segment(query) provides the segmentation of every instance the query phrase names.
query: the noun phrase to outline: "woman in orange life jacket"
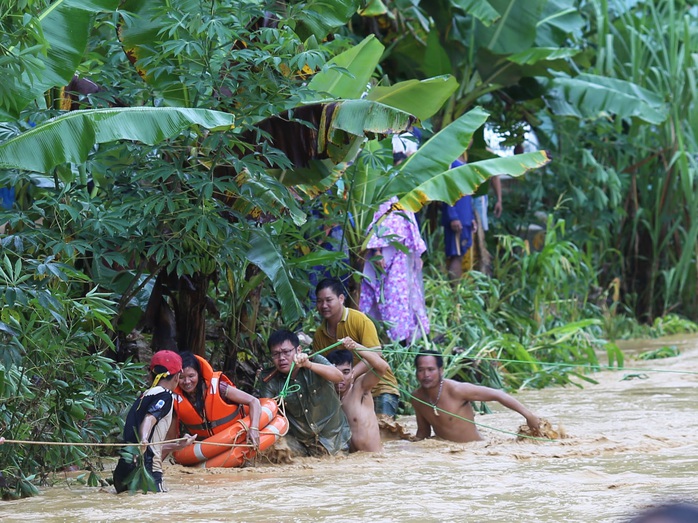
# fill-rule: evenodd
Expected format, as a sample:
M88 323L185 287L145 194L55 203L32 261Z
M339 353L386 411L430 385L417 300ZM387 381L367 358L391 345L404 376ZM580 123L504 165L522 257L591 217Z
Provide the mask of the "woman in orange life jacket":
M189 352L180 353L182 360L182 373L178 388L175 392L180 395L175 400L175 412L185 431L197 435L197 439L204 439L217 433L247 415L242 405L248 406L251 421L248 433L248 443L256 448L259 444L259 425L262 406L257 398L236 388L228 378L220 372L214 372L208 361Z

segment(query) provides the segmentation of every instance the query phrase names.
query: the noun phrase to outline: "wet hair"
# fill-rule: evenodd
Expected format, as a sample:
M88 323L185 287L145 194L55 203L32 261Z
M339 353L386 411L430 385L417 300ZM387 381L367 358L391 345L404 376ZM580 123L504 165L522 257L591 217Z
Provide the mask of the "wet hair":
M203 413L204 407L204 392L205 384L202 376L202 372L200 363L193 353L187 351L180 353L182 360L182 369L191 368L196 371L198 378L197 384L194 393L194 400L193 405L195 409L199 414Z
M434 350L424 350L418 354L415 358L415 367L418 367L419 359L424 356L431 356L435 357L437 365L439 369L443 368L443 358L442 354Z
M338 365L349 364L353 366L353 356L350 350L344 349L340 349L330 353L327 357L329 362L336 366Z
M698 505L687 503L669 503L648 510L641 513L629 521L629 523L656 523L660 522L669 523L694 523L698 522Z
M325 278L318 283L316 287L316 296L322 290L328 288L335 294L339 297L339 296L344 295L346 299L347 293L343 284L338 279L332 278Z
M277 330L270 335L267 345L270 352L272 348L282 344L286 341L290 341L294 347L298 347L300 344L300 340L296 334L288 330Z

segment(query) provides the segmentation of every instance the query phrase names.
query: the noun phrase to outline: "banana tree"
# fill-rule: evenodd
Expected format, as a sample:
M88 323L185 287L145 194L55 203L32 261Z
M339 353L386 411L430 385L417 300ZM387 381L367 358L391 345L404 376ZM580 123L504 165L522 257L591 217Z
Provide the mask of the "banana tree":
M399 197L402 207L416 212L428 201L445 201L452 204L465 194L471 194L492 175L505 173L517 177L550 161L544 152L522 156L516 160L498 159L470 164L455 170L449 170L450 165L468 146L475 131L483 125L488 114L479 108L458 119L438 133L395 170L392 166L392 149L376 140L369 142L357 159L346 171L336 171L334 180L330 175L320 182L323 189L343 175L344 179L346 204L339 202L338 207L344 207L342 223L346 236L350 254L350 264L358 271L362 270L365 245L371 233L368 227L378 206L394 196ZM351 50L336 57L328 63L327 70L317 75L308 86L318 91L318 96L353 96L364 95L367 100L379 101L397 108L410 108L418 118L426 120L439 111L444 103L458 87L453 77L449 75L418 81L413 79L390 86L374 86L365 93L366 80L382 55L384 47L371 35ZM300 187L308 195L316 194L317 186L306 184ZM353 295L358 300L358 290L353 290Z
M303 95L302 79L287 71L313 70L324 62L326 51L316 42L321 26L326 31L344 22L354 8L352 2L336 2L336 9L326 2L298 2L274 15L251 3L241 10L232 3L216 5L216 11L202 17L196 1L124 3L120 6L119 39L143 75L135 80L117 57L108 57L104 64L116 64L121 74L105 70L115 82L103 88L131 104L156 103L180 107L86 110L49 120L0 145L7 181L27 176L15 168L47 173L62 201L52 212L51 220L59 220L68 198L75 203L74 187L88 187L82 214L70 214L64 237L52 237L53 249L86 258L82 261L95 277L108 271L98 263L119 267L133 278L120 299L123 307L162 270L172 275L171 292L180 295L174 315L185 334L177 333L178 345L203 353L206 294L219 269L227 269L255 260L271 280L287 322L304 313L278 269L279 254L272 250L270 259L261 260L253 247L261 241L249 217L292 217L296 224L305 220L290 192L269 174L280 167L287 172L327 157L330 166L357 151L366 133L374 134L405 128L413 121L411 115L369 100L353 100L297 106ZM72 29L81 35L80 43L65 39L69 61L47 56L45 68L60 70L63 75L49 86L59 86L73 75L85 50L84 40L91 30L90 17L82 17ZM312 19L313 35L302 46L283 16L293 9ZM171 316L162 305L166 292L159 291L145 317ZM58 35L63 26L62 18L40 17L45 35ZM91 225L104 233L88 241L75 238L76 230L84 231ZM172 26L172 14L190 14L190 24ZM54 2L52 12L72 8L80 2ZM105 49L103 30L87 44ZM270 31L280 38L272 53L266 39ZM16 226L28 226L31 220L27 215L13 218ZM167 75L169 65L185 64L177 75ZM49 48L60 48L61 37L47 39ZM265 232L270 242L278 241L273 230ZM193 132L199 123L209 130L203 133ZM14 109L26 104L27 99L18 99ZM107 10L108 4L87 3ZM169 16L157 16L167 7ZM290 135L298 140L295 145L287 139ZM213 81L202 85L202 76ZM109 198L118 194L119 204Z

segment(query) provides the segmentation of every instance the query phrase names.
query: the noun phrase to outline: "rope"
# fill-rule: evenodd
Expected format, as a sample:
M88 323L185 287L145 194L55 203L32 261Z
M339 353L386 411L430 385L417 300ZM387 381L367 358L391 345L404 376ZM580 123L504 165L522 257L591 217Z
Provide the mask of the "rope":
M518 437L540 441L551 441L550 439L515 433L486 425L445 410L438 407L433 407L437 410L461 420L468 422L474 425L510 435ZM285 408L284 401L286 396L294 391L289 385L290 378L292 374L295 363L293 361L283 388L276 398L280 401L280 408ZM396 388L406 396L431 407L432 405L414 396L406 390L399 387ZM341 340L323 349L312 354L313 355L318 355L342 344ZM369 350L375 352L381 351L381 347L372 347L370 348L363 348L360 350ZM367 364L370 371L377 375L378 374L373 367ZM387 382L384 377L379 376L381 382ZM361 361L366 360L357 353ZM399 351L405 353L410 353L410 351ZM418 352L413 352L413 354L421 354ZM300 385L295 385L299 389L300 389Z
M276 398L281 398L281 402L289 394L300 390L300 384L295 384L289 387L289 383L295 366L295 361L292 361L290 369L283 387ZM311 356L319 355L332 349L342 344L342 341L340 340L310 355Z
M487 357L478 357L472 359L505 363L524 363L540 365L588 368L592 370L604 370L638 372L649 372L698 375L697 371L686 371L666 369L655 369L622 367L622 368L605 365L565 363L561 362L548 362ZM144 444L136 443L100 443L78 442L64 442L4 439L4 444L67 446L100 447L118 447L163 445L169 443L175 443L186 440L186 438L178 438L169 440ZM550 439L537 437L516 433L477 422L432 405L416 397L406 390L398 386L398 391L405 396L458 419L487 429L522 438L540 441L551 441ZM288 385L295 366L293 361L287 377L282 389L274 399L278 401L282 415L286 418L284 399L288 395L301 389L299 384ZM227 447L253 447L249 444L222 443L203 440L195 442L198 444ZM312 356L322 354L342 344L341 340L310 355ZM417 351L400 350L395 352L414 355L434 355ZM377 352L382 351L381 347L361 348L361 350ZM276 434L272 432L260 430L260 434ZM376 370L369 366L369 370L377 375ZM381 382L387 382L384 377L380 377ZM359 354L360 360L365 360Z
M147 446L162 445L170 443L175 443L186 440L188 438L179 438L157 442L151 442L146 444L136 443L103 443L71 442L42 441L28 440L21 440L5 439L3 443L7 444L30 445L72 446L99 447L116 447ZM216 446L229 447L253 447L249 444L221 443L219 442L209 442L205 440L193 442L197 444ZM260 435L266 434L276 435L276 432L260 430Z
M4 443L14 444L37 445L68 446L104 447L117 447L140 446L162 445L168 443L175 443L186 440L186 438L179 438L175 439L167 440L159 442L153 442L145 444L137 443L99 443L77 442L36 441L34 440L21 440L5 439Z
M595 371L609 370L614 371L645 372L668 373L677 374L698 375L698 371L677 370L667 369L652 369L644 368L620 367L597 364L571 363L559 362L549 362L537 360L524 360L474 356L470 359L477 360L507 363L524 363L533 365L566 367L577 367L586 368ZM417 351L399 350L389 351L403 354L432 356L434 354ZM378 352L386 349L376 348L364 348L363 350ZM461 355L451 355L441 354L445 358L455 358Z

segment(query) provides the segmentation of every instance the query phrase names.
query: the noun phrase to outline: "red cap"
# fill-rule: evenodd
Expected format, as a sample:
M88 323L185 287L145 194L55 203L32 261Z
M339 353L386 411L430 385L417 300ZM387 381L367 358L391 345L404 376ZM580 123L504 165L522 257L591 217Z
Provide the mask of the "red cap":
M166 368L169 374L172 375L176 374L182 371L182 359L178 353L168 350L162 350L155 353L151 359L150 368L151 371L158 365Z

